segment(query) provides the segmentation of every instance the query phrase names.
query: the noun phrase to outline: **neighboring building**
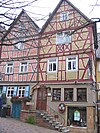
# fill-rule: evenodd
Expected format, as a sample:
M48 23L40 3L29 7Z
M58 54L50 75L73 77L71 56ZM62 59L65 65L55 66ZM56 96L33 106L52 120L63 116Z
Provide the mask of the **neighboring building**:
M94 53L94 49L95 45L94 38L93 34L96 30L95 24L90 20L79 10L71 3L67 0L61 0L47 21L44 25L40 33L39 48L39 85L41 86L34 87L34 96L37 92L37 97L35 101L36 108L40 110L51 109L58 111L59 104L63 103L66 107L66 111L62 115L65 119L65 123L70 129L72 131L79 133L94 133L95 127L95 91L91 90L91 88L95 80Z
M37 38L34 36L39 33L38 32L39 28L26 13L23 9L22 11L19 15L14 21L2 39L2 44L1 42L2 48L1 60L0 69L1 74L0 77L0 91L3 91L1 92L6 93L7 99L7 103L9 106L10 102L10 98L13 96L20 96L18 97L30 96L31 92L30 91L31 87L33 87L37 82L37 59L38 49L37 51L38 41L33 39Z
M97 34L98 42L98 49L96 51L96 88L94 88L98 91L96 91L97 93L97 97L98 95L97 100L97 105L98 109L97 107L98 111L98 115L97 113L98 117L98 122L99 130L100 132L100 104L98 104L100 101L100 33Z
M2 27L0 24L0 39L3 37L6 31L5 27ZM1 62L1 58L2 46L0 46L0 64ZM0 87L0 97L2 94L2 87ZM1 79L1 71L0 73L0 81Z
M97 88L100 89L100 77L99 79L100 75L100 33L97 34L98 40L98 49L96 51L96 61L97 65L96 70L96 74L97 76L96 75L97 79L96 77L97 81ZM98 97L99 99L100 101L100 97Z

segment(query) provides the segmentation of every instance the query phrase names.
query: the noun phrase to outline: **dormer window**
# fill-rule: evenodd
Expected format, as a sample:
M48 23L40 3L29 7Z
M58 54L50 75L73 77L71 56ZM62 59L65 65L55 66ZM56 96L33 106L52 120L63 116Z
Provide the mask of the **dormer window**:
M69 32L59 32L61 33L57 33L56 36L56 44L67 44L71 43L71 35L69 35Z
M69 13L67 12L62 12L60 15L60 21L68 20Z

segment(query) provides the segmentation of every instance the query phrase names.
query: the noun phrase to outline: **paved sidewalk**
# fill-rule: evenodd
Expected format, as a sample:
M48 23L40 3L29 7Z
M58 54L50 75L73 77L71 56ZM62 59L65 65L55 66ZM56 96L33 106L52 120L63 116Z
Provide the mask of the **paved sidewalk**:
M34 125L28 124L29 123L24 123L18 120L16 120L12 118L0 118L0 133L60 133L57 131L48 129Z

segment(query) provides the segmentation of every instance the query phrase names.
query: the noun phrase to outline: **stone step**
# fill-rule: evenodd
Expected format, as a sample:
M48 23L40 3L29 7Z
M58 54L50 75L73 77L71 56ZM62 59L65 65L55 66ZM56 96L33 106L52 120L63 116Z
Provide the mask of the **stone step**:
M53 121L52 125L55 126L61 123L59 122L55 120L56 121Z
M52 124L54 122L51 120L49 120L49 123Z
M62 127L61 126L60 131L64 133L68 133L69 131L70 130L66 127Z
M64 127L62 123L54 119L55 118L46 112L38 112L39 115L40 113L41 119L43 119L45 123L49 123L47 124L51 125L52 128L59 131L60 132L64 133L68 133L69 131L70 130L66 127ZM46 122L46 121L47 121L48 122Z
M60 132L64 133L68 133L69 131L70 130L66 129Z

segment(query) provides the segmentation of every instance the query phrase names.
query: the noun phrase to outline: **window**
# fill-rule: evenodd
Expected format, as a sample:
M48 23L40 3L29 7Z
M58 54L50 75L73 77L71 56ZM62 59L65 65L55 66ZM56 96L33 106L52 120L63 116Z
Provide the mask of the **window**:
M7 88L7 97L12 97L13 95L14 87L12 86L8 87Z
M69 71L73 71L78 70L78 61L77 57L67 57L66 60L66 70Z
M16 43L18 44L14 45L15 47L13 48L21 50L25 49L24 48L24 38L20 38L16 39L14 43ZM18 42L19 43L17 43L17 42Z
M87 101L87 89L85 88L77 88L77 101L81 102L80 101L82 102Z
M50 59L48 60L48 64L47 71L50 72L57 72L57 59Z
M14 48L19 50L23 50L24 49L25 35L26 35L25 28L24 24L21 22L19 22L18 27L18 31L16 33L16 30L14 35L15 37L14 43L16 43L16 45L14 45Z
M29 97L30 86L19 86L18 89L17 96L22 97Z
M60 15L60 21L68 20L69 13L67 12L62 12Z
M22 73L27 72L28 68L28 63L26 62L21 62L20 65L20 72Z
M67 32L60 32L56 34L56 44L67 44L71 43L71 35L69 35L69 31L65 31Z
M86 108L84 107L68 107L68 123L67 121L68 126L82 127L86 127L87 126L86 113Z
M71 88L65 88L64 91L64 101L73 101L73 89Z
M6 69L5 73L8 74L13 74L13 63L7 63L6 65Z
M56 101L60 101L61 99L61 89L60 88L58 89L53 89L53 91L52 100Z
M22 97L24 97L25 90L25 86L20 86L19 85L18 90L17 96Z

